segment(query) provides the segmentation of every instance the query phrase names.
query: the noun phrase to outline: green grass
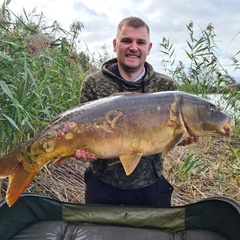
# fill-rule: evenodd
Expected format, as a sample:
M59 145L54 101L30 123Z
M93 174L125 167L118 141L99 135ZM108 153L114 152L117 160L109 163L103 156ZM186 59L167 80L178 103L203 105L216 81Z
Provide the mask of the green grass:
M73 24L71 29L67 31L61 28L56 24L53 26L46 26L42 15L34 12L30 13L23 12L23 16L17 17L4 3L1 12L2 20L0 26L0 95L1 108L0 109L0 142L1 154L5 153L14 147L19 143L27 140L32 137L35 133L54 117L60 113L79 104L79 96L81 83L87 73L92 67L88 56L83 52L77 54L76 44L79 40L81 25ZM31 20L33 17L38 19L37 24Z

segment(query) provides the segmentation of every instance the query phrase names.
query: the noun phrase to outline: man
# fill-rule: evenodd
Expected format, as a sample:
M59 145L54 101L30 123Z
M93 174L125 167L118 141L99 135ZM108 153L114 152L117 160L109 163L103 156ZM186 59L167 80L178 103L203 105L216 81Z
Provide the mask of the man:
M153 44L150 41L150 33L148 25L138 17L129 17L122 20L118 26L116 37L113 41L113 47L117 57L103 64L102 69L86 77L82 85L80 99L81 103L106 97L117 92L132 92L149 93L161 91L173 91L177 89L175 82L170 78L162 74L155 72L150 64L146 62L147 57L150 53ZM138 165L131 175L126 176L122 166L117 159L105 160L107 159L97 159L89 153L84 151L78 150L75 157L84 161L90 161L90 166L85 173L85 181L86 185L85 200L87 204L106 204L129 205L171 206L171 196L173 189L171 185L162 175L162 170L163 160L160 153L155 155L142 157ZM182 145L189 144L197 140L193 138L189 138L184 141Z

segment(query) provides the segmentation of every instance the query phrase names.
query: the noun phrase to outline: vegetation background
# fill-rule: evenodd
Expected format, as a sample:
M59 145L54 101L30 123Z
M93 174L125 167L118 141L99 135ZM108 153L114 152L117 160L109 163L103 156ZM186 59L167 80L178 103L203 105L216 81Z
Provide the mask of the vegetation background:
M84 27L82 22L73 22L69 30L63 29L57 21L50 25L44 21L44 16L34 11L30 13L23 11L22 16L18 16L8 8L9 0L3 3L0 10L0 156L5 155L19 144L27 141L43 128L49 121L62 112L79 104L79 95L82 81L86 75L100 68L102 63L108 59L109 55L104 47L99 59L95 59L94 55L82 49L80 35ZM225 196L234 199L240 203L240 126L239 117L240 85L223 67L216 56L217 46L215 39L216 35L211 24L196 34L194 26L191 22L187 27L189 35L186 41L188 47L185 51L188 61L187 65L183 62L176 63L176 52L171 39L164 38L159 45L159 53L162 58L161 64L164 73L175 79L180 90L208 98L210 94L215 94L221 97L219 103L224 110L230 111L235 120L235 126L232 138L228 140L218 137L209 137L201 139L200 143L185 147L177 147L165 161L165 175L175 187L174 204L178 205L196 201L205 197L218 196ZM63 164L42 168L27 191L39 193L65 201L84 202L84 188L83 173L87 165L72 159ZM240 70L239 60L240 50L239 48L231 59L233 69ZM4 198L7 185L7 179L0 181L1 192L0 196Z

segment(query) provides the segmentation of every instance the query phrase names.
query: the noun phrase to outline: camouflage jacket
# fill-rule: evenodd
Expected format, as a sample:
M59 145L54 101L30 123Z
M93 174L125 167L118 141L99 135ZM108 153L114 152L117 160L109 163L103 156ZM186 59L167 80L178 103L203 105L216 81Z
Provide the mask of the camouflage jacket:
M123 79L118 72L117 63L117 59L113 59L103 64L101 71L98 71L86 77L82 84L80 98L80 103L98 99L105 97L117 92L127 92L131 91L140 92L145 92L149 93L161 91L172 91L177 89L175 82L170 78L165 75L155 72L150 64L146 62L145 65L145 74L142 79L141 79L136 82L130 82ZM142 188L154 183L162 173L162 168L163 160L160 154L142 157L138 165L134 171L130 176L126 176L122 166L118 159L104 160L106 159L98 159L90 164L90 166L95 176L106 183L122 189L135 189Z

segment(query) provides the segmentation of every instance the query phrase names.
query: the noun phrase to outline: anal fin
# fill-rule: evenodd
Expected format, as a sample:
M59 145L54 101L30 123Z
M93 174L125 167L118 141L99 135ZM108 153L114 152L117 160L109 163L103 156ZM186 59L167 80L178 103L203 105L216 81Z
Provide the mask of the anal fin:
M122 164L126 174L128 176L132 173L138 164L143 154L141 153L139 153L135 155L121 155L119 158Z

